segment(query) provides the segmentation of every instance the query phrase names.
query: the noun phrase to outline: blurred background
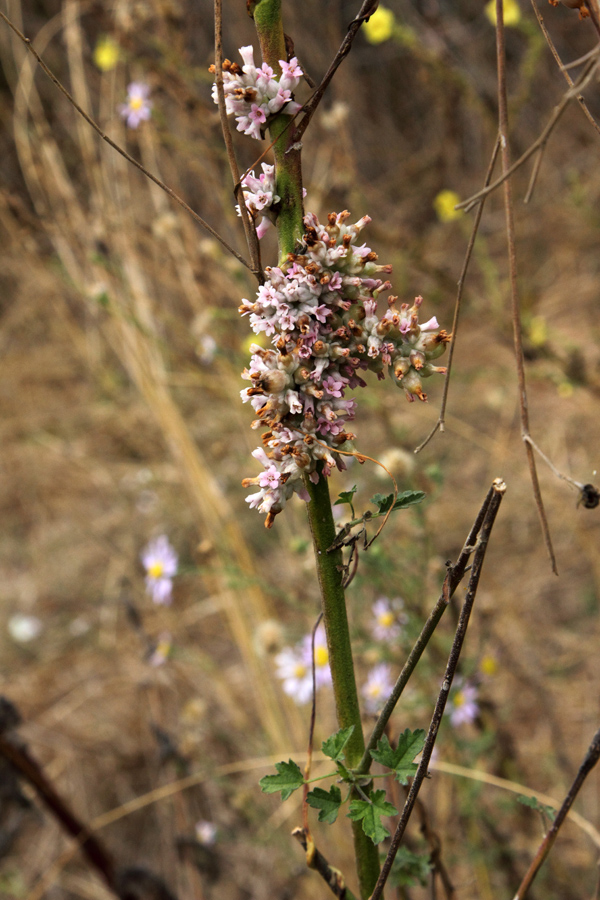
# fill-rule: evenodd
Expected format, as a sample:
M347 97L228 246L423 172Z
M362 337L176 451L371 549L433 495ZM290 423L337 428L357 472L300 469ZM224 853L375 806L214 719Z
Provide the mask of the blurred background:
M317 620L319 598L304 505L291 502L270 532L245 502L241 479L256 474L251 410L238 399L252 335L236 307L256 291L251 275L178 206L96 136L34 62L5 23L0 23L0 237L0 666L2 689L25 718L20 733L61 794L124 864L151 867L180 898L317 898L327 892L288 833L302 821L297 793L284 804L260 793L257 782L277 761L306 751L310 707L285 694L276 661L283 648L296 648ZM360 393L356 448L385 462L403 490L425 490L426 502L396 515L362 561L348 596L361 690L374 666L386 662L396 674L440 591L447 559L455 559L494 476L509 485L491 541L451 710L469 705L470 715L444 717L435 771L406 838L407 854L390 897L434 897L429 866L435 842L458 898L488 900L514 892L544 831L539 813L516 802L517 793L476 780L481 771L561 800L599 723L599 517L578 503L579 492L540 463L540 479L560 574L553 575L544 546L522 446L510 317L502 197L497 191L486 204L464 296L445 431L414 455L438 417L443 378L428 381L429 403L409 403L388 379ZM393 268L393 291L406 301L424 295L423 313L450 331L458 280L473 219L453 207L481 187L497 133L495 31L483 5L475 0L387 0L382 28L359 34L304 139L305 206L323 218L334 209L373 217L363 239ZM11 0L2 7L100 127L163 180L246 256L211 88L213 6L205 0ZM532 435L560 471L581 484L598 481L600 338L598 310L600 212L599 135L573 101L549 141L532 199L524 206L531 164L514 176L517 248ZM0 895L14 898L103 900L110 896L48 813L0 768ZM528 2L514 0L507 9L508 87L514 158L538 136L567 87ZM576 806L587 825L567 823L531 897L588 899L596 891L600 819L599 777L592 773ZM344 0L284 2L285 26L304 70L318 83L361 4ZM460 606L459 591L394 717L391 734L428 725ZM576 11L537 1L561 60L572 61L595 46L595 31ZM144 548L164 534L179 559L170 605L155 604L145 585ZM373 494L393 489L380 468L368 463L331 478L333 495L358 485L354 506L362 512ZM313 822L317 845L355 886L347 822L329 828ZM244 2L225 2L224 54L236 61L238 47L257 41ZM149 86L151 118L132 129L120 113L130 81ZM401 632L392 643L373 634L373 604L388 597ZM336 728L329 688L318 691L316 746ZM235 134L240 165L252 167L263 147ZM600 122L598 83L584 94L590 113ZM272 234L263 240L263 264L277 262Z

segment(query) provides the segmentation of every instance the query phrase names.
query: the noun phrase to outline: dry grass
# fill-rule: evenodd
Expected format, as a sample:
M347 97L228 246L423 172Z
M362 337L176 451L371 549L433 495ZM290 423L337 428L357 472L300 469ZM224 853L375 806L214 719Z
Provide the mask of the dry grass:
M270 534L244 503L240 479L252 472L250 414L238 404L246 332L234 309L254 288L244 272L178 208L94 136L32 66L23 47L2 28L0 38L6 76L0 226L2 244L0 542L2 689L25 714L24 738L81 817L90 821L126 806L101 832L122 863L144 862L163 876L180 897L317 897L324 893L287 838L300 809L262 797L255 785L272 756L304 751L307 715L283 697L258 638L260 622L279 619L293 640L313 623L318 601L302 504L287 509ZM380 542L385 548L350 594L355 624L378 593L402 594L416 617L436 598L444 560L456 554L491 477L504 476L509 488L492 542L467 652L474 665L486 654L498 660L497 674L486 685L481 728L440 748L442 761L472 766L561 798L598 723L600 554L598 512L576 507L577 495L542 466L540 474L561 574L557 580L547 564L521 446L506 297L506 268L499 198L490 199L468 287L446 432L414 459L408 455L435 421L441 384L430 385L430 405L409 405L387 382L370 391L357 424L359 449L376 456L395 446L408 451L400 486L426 489L436 502L389 525ZM438 223L430 203L441 187L467 194L478 188L494 134L492 32L467 1L435 23L406 1L394 7L423 38L413 49L359 43L334 88L332 99L350 105L350 116L321 114L305 141L308 205L319 214L338 207L373 216L369 243L393 266L396 292L422 295L443 324L449 322L468 226ZM37 48L106 129L242 248L209 93L210 17L207 4L115 1L110 10L66 0L61 4L11 5L11 14L36 40ZM550 144L531 208L518 207L519 263L527 335L534 317L544 317L548 338L529 348L528 377L533 436L561 470L582 482L594 481L599 445L598 208L597 140L578 109L572 109ZM462 900L496 897L514 887L540 837L533 813L505 804L499 792L440 774L422 794ZM0 890L19 898L107 897L46 814L27 813L1 863ZM521 149L536 135L564 88L552 62L523 32L509 35L517 143ZM579 829L567 824L543 888L548 898L592 896L597 845ZM167 531L185 567L171 609L153 607L145 596L138 554L150 536ZM297 51L311 71L321 73L348 16L347 4L330 4L318 47L308 37L318 6L312 1L290 15ZM156 99L153 123L127 135L114 110L132 76L149 78ZM176 650L166 667L150 668L145 640L129 623L127 604L137 607L150 640L169 630ZM561 8L553 21L558 48L569 59L588 49L590 36ZM102 76L90 62L98 34L115 33L126 60ZM214 853L198 858L184 841L200 818L216 820L222 836ZM5 624L15 612L33 613L45 623L42 637L24 646L10 641ZM376 471L363 468L336 482L337 489L359 482L361 504L383 487ZM577 806L581 816L599 828L598 777L592 775ZM352 862L341 838L317 832L324 851L349 874ZM225 52L252 39L250 25L236 8ZM201 363L197 340L207 328L219 343L213 364ZM435 696L442 637L419 688ZM429 709L416 706L397 715L398 727L424 725ZM184 790L159 789L190 773L198 780ZM169 736L179 754L162 753L156 727ZM331 731L331 707L323 700L320 733ZM148 794L151 802L133 812L126 804ZM600 112L594 87L589 108Z

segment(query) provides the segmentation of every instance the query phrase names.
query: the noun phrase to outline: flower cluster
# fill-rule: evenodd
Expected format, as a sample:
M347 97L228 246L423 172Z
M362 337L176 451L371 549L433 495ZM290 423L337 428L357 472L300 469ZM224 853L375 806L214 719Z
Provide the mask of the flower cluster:
M161 535L150 542L141 555L142 563L146 572L146 590L156 604L169 605L171 601L172 589L172 578L177 574L178 560L177 555L166 536Z
M134 129L138 127L142 121L146 121L150 118L152 106L152 102L149 98L150 89L147 84L140 82L133 82L129 84L127 91L127 102L119 106L119 113L125 120L128 127Z
M282 112L288 115L293 115L301 109L301 104L292 101L292 92L297 86L303 73L295 57L289 61L279 60L282 73L280 78L274 76L273 69L265 63L258 69L254 63L254 51L251 45L239 50L244 63L243 67L224 59L222 68L226 110L228 115L236 115L237 130L258 140L262 139L261 130L270 116ZM218 104L217 87L215 83L212 92L213 101ZM216 68L211 65L209 71L214 74Z
M334 467L346 468L340 451L354 436L347 429L347 423L355 417L356 400L346 397L347 390L367 386L360 373L369 369L384 379L387 366L395 382L405 390L409 400L426 400L421 378L446 370L432 365L432 360L442 354L450 336L439 328L435 317L421 324L417 315L423 298L417 297L413 305L397 303L398 297L389 297L387 311L380 317L377 313L377 296L392 286L378 276L391 273L391 265L377 265L377 255L364 244L358 247L355 242L370 219L367 215L351 226L346 223L349 212L331 213L325 226L311 213L304 217L306 231L300 244L281 266L267 269L268 280L259 289L255 303L244 299L240 308L241 315L249 315L252 331L272 337L273 350L251 345L252 359L243 376L252 386L242 391L242 400L250 402L258 417L252 427L267 426L262 445L252 454L264 467L262 474L242 481L244 486L255 485L260 489L246 500L265 515L268 528L294 492L308 500L302 476L318 481L317 465L322 462L323 475L328 476Z
M311 655L312 641L312 635L308 634L295 648L288 647L283 649L274 659L277 666L277 675L283 682L283 690L300 705L309 701L312 697L313 688ZM314 653L315 671L315 683L317 688L331 683L331 674L329 664L329 658L324 627L320 625L315 635Z
M241 181L245 205L253 219L257 218L259 213L280 202L280 197L276 194L275 185L274 165L262 164L263 173L257 178L254 174L254 170L246 174ZM264 214L256 230L258 239L261 239L272 224L271 220ZM239 205L236 208L238 216L242 216Z

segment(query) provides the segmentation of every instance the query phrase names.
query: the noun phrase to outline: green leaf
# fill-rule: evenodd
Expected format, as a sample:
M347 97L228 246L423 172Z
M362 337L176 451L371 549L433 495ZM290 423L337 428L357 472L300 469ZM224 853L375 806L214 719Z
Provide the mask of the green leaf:
M350 738L356 726L352 725L345 729L341 729L333 735L326 739L322 744L322 752L328 757L335 761L344 760L343 750Z
M556 813L555 808L551 806L542 804L533 796L529 797L522 795L517 796L517 801L522 804L538 811L547 816L550 820L554 820Z
M404 733L399 736L397 747L392 748L386 735L381 738L376 749L371 751L371 755L374 760L389 768L394 770L396 778L400 783L406 785L408 777L412 777L419 767L412 761L418 753L422 751L425 740L425 732L422 728L412 732L407 728Z
M298 765L290 759L287 763L283 762L277 763L275 767L278 773L277 775L268 775L262 778L259 783L262 791L265 793L276 793L281 790L281 799L286 801L293 792L304 784L304 777Z
M337 817L342 802L341 791L335 784L327 791L318 787L307 794L307 803L312 807L319 810L318 820L324 822L333 824Z
M333 505L338 505L347 504L352 505L353 497L357 490L357 486L355 485L348 491L344 491L339 494Z
M381 823L382 816L397 815L397 810L393 805L385 800L385 790L372 791L370 801L360 800L351 800L350 805L349 818L354 821L362 821L363 832L372 840L374 844L378 844L391 834Z
M406 491L399 494L394 502L394 493L386 495L377 493L369 501L377 506L379 514L384 514L391 508L394 510L402 509L422 502L426 495L424 491Z
M419 884L426 887L432 866L429 853L421 854L414 853L405 846L401 844L394 860L390 874L389 881L392 886L398 887L402 886L409 887Z

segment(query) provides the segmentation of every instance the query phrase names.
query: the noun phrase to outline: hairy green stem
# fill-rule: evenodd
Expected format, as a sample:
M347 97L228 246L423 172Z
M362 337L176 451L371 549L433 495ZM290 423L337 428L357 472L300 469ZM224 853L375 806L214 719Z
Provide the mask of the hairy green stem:
M355 727L352 735L345 749L346 765L351 769L359 765L365 749L355 677L341 568L343 562L341 549L327 553L336 535L327 480L322 475L316 485L306 478L306 484L310 497L308 516L313 538L326 632L338 722L340 728ZM369 897L377 881L380 868L377 848L364 833L361 822L352 822L354 845L361 896L365 898Z
M355 727L346 749L346 762L349 768L359 765L365 749L353 663L341 570L342 550L326 553L336 537L327 480L320 474L319 482L315 485L307 479L307 488L309 492L308 515L314 543L337 713L339 728ZM291 117L279 114L268 125L274 145L276 189L281 201L277 224L281 263L294 250L303 233L303 211L301 153ZM288 59L281 15L281 0L250 0L249 9L254 19L264 60L276 73L281 71L279 60ZM377 848L364 833L360 822L353 822L354 845L361 897L366 900L376 884L380 869Z
M274 142L273 151L275 159L276 191L281 199L277 222L280 256L280 262L284 262L287 254L293 251L297 241L303 236L303 207L301 157L301 146L296 140L292 117L280 114L269 123L269 131ZM280 60L287 60L287 54L281 14L281 0L258 0L249 6L254 19L264 61L277 73L281 74Z

